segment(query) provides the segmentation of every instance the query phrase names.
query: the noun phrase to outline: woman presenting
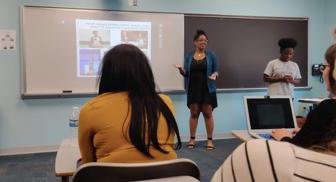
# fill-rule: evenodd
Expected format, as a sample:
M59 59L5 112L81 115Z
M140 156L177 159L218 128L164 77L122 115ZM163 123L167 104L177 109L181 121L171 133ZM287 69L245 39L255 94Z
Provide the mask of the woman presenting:
M213 109L217 107L216 88L216 80L218 76L218 62L217 58L214 53L206 49L208 38L204 31L198 29L195 35L193 41L195 47L194 51L188 53L185 58L184 63L184 69L180 64L175 65L179 70L180 74L184 76L185 85L185 89L187 94L187 105L190 110L190 118L189 122L190 128L190 139L187 145L189 149L195 147L195 137L199 115L202 111L205 122L207 133L207 150L211 150L215 148L215 147L212 141L212 137L214 125L213 115L212 113Z

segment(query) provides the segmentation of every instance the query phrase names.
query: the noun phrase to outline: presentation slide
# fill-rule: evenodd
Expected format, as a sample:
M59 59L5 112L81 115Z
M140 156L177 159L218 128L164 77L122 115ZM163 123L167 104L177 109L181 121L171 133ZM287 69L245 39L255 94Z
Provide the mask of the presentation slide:
M135 45L143 51L150 60L151 58L151 22L129 21L116 21L96 20L76 19L76 33L77 55L77 77L94 77L98 76L99 72L101 61L103 57L108 50L114 46L122 43Z
M87 94L97 93L98 89L97 86L102 59L108 50L117 45L123 43L133 44L141 49L147 56L154 75L157 91L168 91L183 90L183 78L178 72L174 65L178 63L183 65L184 53L184 14L134 12L128 12L93 10L69 9L37 7L25 7L22 11L22 29L24 33L23 40L23 79L22 86L24 95L39 95L71 93L74 94ZM37 28L42 24L44 28Z

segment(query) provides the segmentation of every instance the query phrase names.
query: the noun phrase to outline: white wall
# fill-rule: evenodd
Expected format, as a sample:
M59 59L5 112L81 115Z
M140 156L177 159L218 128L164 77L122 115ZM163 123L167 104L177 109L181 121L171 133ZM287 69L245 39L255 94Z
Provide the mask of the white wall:
M325 9L326 15L326 29L328 33L327 44L328 47L331 43L336 43L336 40L333 40L332 36L331 35L332 30L336 29L336 10L335 12L336 5L336 1L334 0L327 0L326 3Z

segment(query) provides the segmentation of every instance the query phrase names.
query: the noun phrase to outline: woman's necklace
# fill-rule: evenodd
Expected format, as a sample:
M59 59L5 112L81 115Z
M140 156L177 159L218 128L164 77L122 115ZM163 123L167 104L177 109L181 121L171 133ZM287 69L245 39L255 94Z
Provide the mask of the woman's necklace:
M198 53L195 55L199 58L200 58L204 57L205 53Z

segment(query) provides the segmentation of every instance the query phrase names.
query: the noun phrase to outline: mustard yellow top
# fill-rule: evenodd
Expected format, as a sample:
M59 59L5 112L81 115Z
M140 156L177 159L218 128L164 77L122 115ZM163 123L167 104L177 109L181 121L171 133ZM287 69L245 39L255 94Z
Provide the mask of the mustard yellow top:
M120 92L116 93L106 93L98 96L87 102L81 109L79 118L78 135L79 146L83 163L92 162L116 162L118 163L156 161L172 159L176 158L176 154L173 147L174 141L174 135L169 136L168 129L165 119L161 113L159 117L158 128L158 140L164 150L169 152L168 154L162 153L154 148L150 148L150 153L155 158L149 158L136 149L130 141L128 134L130 119L131 108L129 102L127 92ZM172 102L168 96L160 94L160 96L167 105L171 111L175 114L175 110Z

